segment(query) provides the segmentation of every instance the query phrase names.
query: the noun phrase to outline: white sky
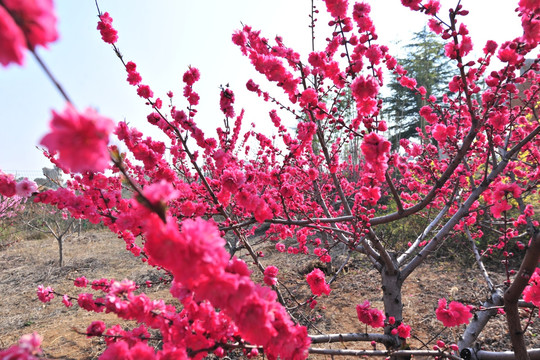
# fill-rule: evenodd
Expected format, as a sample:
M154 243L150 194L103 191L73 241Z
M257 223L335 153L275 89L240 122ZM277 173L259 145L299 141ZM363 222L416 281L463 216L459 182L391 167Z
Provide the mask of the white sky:
M199 124L208 134L215 135L214 129L222 124L222 116L219 110L219 85L229 83L236 96L235 108L238 114L242 107L246 109L244 130L252 122L256 123L259 130L269 128L268 107L255 95L245 90L245 83L251 78L275 95L281 95L280 90L261 80L247 59L231 41L231 34L244 23L261 30L264 36L271 39L276 35L281 35L287 45L300 53L305 61L311 49L309 18L311 0L210 0L198 1L176 0L100 0L100 7L111 14L114 26L119 32L119 47L127 60L135 61L145 84L149 84L156 95L165 100L167 91L173 90L178 107L186 106L182 96L182 75L190 64L201 70L201 80L194 86L201 96L198 118ZM103 115L117 121L126 120L144 132L151 127L145 122L149 109L125 80L126 74L109 45L103 43L97 30L97 14L93 0L56 0L61 39L50 46L49 50L40 49L39 53L62 84L78 108L95 107ZM39 170L50 164L35 147L47 131L51 108L62 112L65 103L31 56L27 56L25 67L11 66L0 69L0 169L7 171ZM514 11L518 0L462 0L462 4L471 13L465 18L478 55L488 38L500 43L521 35L520 23ZM371 0L372 15L379 37L379 43L393 48L392 44L397 41L405 42L427 22L427 17L402 7L399 0ZM324 49L324 40L328 35L327 18L321 15L316 28L318 50ZM441 16L447 15L448 7L455 6L458 0L442 0ZM322 15L326 11L323 0L314 0Z

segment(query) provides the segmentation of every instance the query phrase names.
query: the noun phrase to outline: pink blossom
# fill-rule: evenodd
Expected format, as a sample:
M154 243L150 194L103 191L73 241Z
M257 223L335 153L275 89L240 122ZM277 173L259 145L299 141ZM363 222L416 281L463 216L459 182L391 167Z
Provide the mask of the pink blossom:
M161 181L147 186L143 189L143 193L147 200L152 204L156 205L160 203L167 203L167 202L175 199L180 196L180 191L176 190L173 185L165 180L161 180Z
M486 55L489 54L493 55L498 46L496 42L492 40L488 40L483 50Z
M276 285L277 281L278 268L274 266L269 266L265 269L264 274L264 281L267 285L271 286Z
M45 288L44 287L43 285L39 285L37 291L37 295L40 301L44 302L45 303L51 301L54 297L54 290L49 286Z
M228 169L223 172L221 179L223 187L227 191L232 193L236 193L239 189L245 182L245 177L244 173L239 170L228 170Z
M407 77L408 76L402 76L399 80L399 81L401 85L410 89L414 89L416 87L417 83L417 82L415 79Z
M73 304L70 299L68 295L63 295L62 299L62 303L67 307L69 307L73 306Z
M87 281L86 277L82 276L83 277L76 278L74 281L74 286L79 287L86 287L88 283L88 279Z
M438 117L436 113L433 113L433 111L431 107L426 105L421 108L419 114L426 119L427 122L431 124L435 123L438 119Z
M183 78L183 82L185 82L188 86L192 86L194 83L200 79L200 73L198 69L190 66L188 70L184 73Z
M152 360L156 358L155 352L153 348L145 343L141 342L137 342L134 346L130 347L125 341L119 341L108 346L106 350L101 354L100 359L105 360L129 360L133 359L142 360ZM187 359L187 355L181 356L175 356L167 357L164 353L162 359L171 359L175 358L182 359Z
M316 91L312 88L308 88L302 92L302 94L300 98L300 106L309 108L317 106L318 100L318 96Z
M78 297L78 303L79 307L88 311L96 311L97 313L98 307L93 298L93 294L85 293L81 293Z
M40 347L42 343L42 337L36 332L35 332L31 334L26 334L22 336L21 337L19 341L19 347L33 354L39 354L42 352L40 348Z
M233 91L227 88L228 89L223 89L220 94L220 106L221 110L227 117L231 118L235 116L235 114L233 106L235 99Z
M4 0L0 9L0 62L5 66L12 62L22 65L24 57L23 51L29 46L32 51L38 45L45 46L49 43L58 40L58 34L56 28L56 17L54 13L53 4L53 0Z
M531 44L537 45L535 44L540 41L540 20L538 16L538 8L540 8L540 5L536 4L536 11L533 10L525 11L522 17L523 38L526 43Z
M285 250L285 245L282 243L277 243L275 246L276 250L280 252L284 252Z
M536 0L519 0L519 7L530 11L534 11L538 9L540 6L540 1Z
M37 184L33 181L26 178L17 183L16 188L16 192L18 196L25 197L29 197L38 190Z
M488 121L493 127L495 130L499 131L503 131L505 127L509 122L509 120L510 114L508 109L507 108L503 108L503 109L492 112L489 116Z
M524 300L533 304L538 307L540 306L540 269L537 268L534 273L530 278L528 286L524 289L523 294L523 298Z
M11 16L4 7L0 6L0 63L5 66L6 66L12 62L18 63L19 65L23 65L24 53L24 49L26 49L25 37L23 33Z
M367 299L362 305L356 305L357 314L359 321L370 326L374 328L380 327L384 327L384 323L385 317L382 311L375 308L371 308L370 303Z
M0 359L11 360L37 360L43 358L40 356L42 353L41 346L42 340L41 336L36 332L32 334L28 334L24 335L19 339L19 343L9 348L4 350L0 350Z
M6 174L1 171L0 172L0 195L2 195L8 197L13 197L16 193L16 188L17 184L15 180L13 175L9 174Z
M433 129L433 133L432 134L434 139L438 141L440 143L444 143L446 140L447 136L446 131L447 127L443 124L436 124Z
M361 75L355 79L351 85L351 91L357 103L363 100L376 97L379 89L379 85L375 78L371 76L365 77Z
M372 132L365 136L361 148L362 152L366 159L367 163L377 163L383 161L386 157L389 151L391 146L390 142L386 140L378 134L374 132Z
M515 48L514 45L513 47L511 42L504 42L499 49L497 57L503 62L508 62L509 64L510 65L514 65L518 63L523 57L523 56L517 53Z
M360 32L374 32L374 26L369 14L371 10L369 4L365 3L355 3L353 10L353 19L357 24Z
M439 1L437 0L430 0L425 4L424 5L426 14L431 15L437 15L438 12L441 6Z
M451 301L447 308L447 301L445 298L441 298L438 303L438 307L436 310L436 316L438 320L442 322L444 326L449 327L458 326L462 324L468 324L471 317L473 316L471 312L472 306L467 306L455 301Z
M402 324L399 325L397 329L397 335L401 338L405 339L410 337L411 327L402 323Z
M315 124L312 122L300 122L297 127L297 139L303 142L309 142L312 140L313 136L316 132L317 128Z
M87 109L84 113L79 113L73 106L68 105L63 113L59 114L53 111L53 118L50 123L51 132L46 135L41 141L41 145L46 146L51 153L58 152L58 160L61 165L74 172L83 172L87 171L98 172L105 170L109 161L109 157L107 145L110 132L114 129L114 123L110 119L100 116L97 112L91 109Z
M491 207L491 211L494 217L498 219L501 218L503 212L504 212L508 211L512 209L512 205L511 205L505 200L501 200L497 202Z
M101 336L106 329L105 323L102 321L93 321L88 327L86 331L87 336L89 337L96 336Z
M428 25L431 30L435 33L437 34L441 34L443 32L444 28L442 27L442 23L438 21L435 19L432 18L428 20Z
M128 73L127 82L128 80L129 84L135 86L139 84L142 80L141 76L136 70L136 64L131 61L126 64L126 70Z
M137 90L137 94L141 97L147 99L151 98L154 96L153 92L148 85L139 85L138 89Z
M404 6L408 7L413 10L419 10L420 8L420 6L419 6L422 0L401 0L401 1Z
M326 6L332 17L337 18L344 18L346 15L347 10L348 6L348 1L346 0L325 0Z
M113 20L110 16L108 12L106 12L98 17L101 19L98 23L97 29L99 30L103 41L107 43L112 44L116 43L118 39L117 32L112 26L112 22Z
M324 294L329 295L331 291L330 287L326 282L324 273L320 269L316 268L312 272L306 275L306 280L310 286L311 290L314 295L321 296L324 292Z

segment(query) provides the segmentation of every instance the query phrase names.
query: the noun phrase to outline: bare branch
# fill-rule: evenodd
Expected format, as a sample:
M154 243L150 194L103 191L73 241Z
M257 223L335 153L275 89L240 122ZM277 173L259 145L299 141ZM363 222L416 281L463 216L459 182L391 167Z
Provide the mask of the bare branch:
M473 239L468 227L466 225L465 228L465 233L471 243L474 255L475 255L476 260L481 272L485 279L491 293L493 293L495 290L493 283L486 270L481 257L476 246L475 240Z
M463 360L460 357L455 355L444 352L432 350L400 350L396 351L374 350L360 350L338 349L326 349L310 348L309 351L312 354L319 354L343 356L370 357L387 357L410 358L413 356L443 357L455 360Z

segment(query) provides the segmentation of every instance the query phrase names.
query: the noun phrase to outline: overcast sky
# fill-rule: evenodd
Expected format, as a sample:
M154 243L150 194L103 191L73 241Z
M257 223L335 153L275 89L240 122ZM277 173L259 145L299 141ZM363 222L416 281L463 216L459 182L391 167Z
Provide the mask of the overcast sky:
M260 129L269 129L268 106L262 105L255 95L244 90L246 81L252 78L261 83L264 89L280 94L273 86L261 81L247 59L231 41L231 34L244 23L261 30L265 37L282 36L286 45L295 49L306 59L311 48L309 18L311 0L210 0L198 1L176 0L100 0L101 11L108 11L119 34L118 45L127 60L136 62L145 84L149 84L157 97L166 98L167 91L172 90L177 96L178 105L183 106L181 76L190 64L200 69L202 80L195 86L201 97L197 118L201 127L213 136L223 117L219 111L219 85L228 83L236 94L236 109L246 108L246 125L254 121ZM149 110L135 92L135 88L127 84L125 72L108 44L103 43L96 28L97 14L93 0L55 0L61 38L47 50L40 48L39 53L65 88L78 108L94 107L103 115L118 121L126 120L132 125L148 133L146 117ZM7 171L34 171L50 164L36 148L41 138L47 131L52 109L63 111L65 103L31 56L26 56L25 67L11 66L0 69L0 169ZM476 51L481 51L487 39L493 39L500 43L521 35L520 23L514 11L517 5L517 0L461 0L464 7L471 13L466 17ZM373 19L382 44L390 46L397 41L405 42L425 25L427 17L402 7L399 0L370 1ZM316 28L316 45L322 50L328 35L327 18L321 16ZM440 13L447 16L448 6L455 6L457 0L442 0L443 8ZM316 5L323 13L326 8L323 1L315 0Z

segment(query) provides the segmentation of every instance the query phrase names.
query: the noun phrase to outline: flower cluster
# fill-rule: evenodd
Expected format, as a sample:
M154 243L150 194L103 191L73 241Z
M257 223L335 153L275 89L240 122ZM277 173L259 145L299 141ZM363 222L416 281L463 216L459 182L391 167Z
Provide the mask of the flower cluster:
M110 17L109 13L105 12L105 13L99 16L100 20L98 23L97 29L100 31L103 41L107 43L112 44L116 43L118 39L117 31L113 28L112 23L113 19Z
M51 154L58 153L58 160L64 169L75 172L83 172L87 171L98 172L102 172L107 168L109 161L109 155L107 146L109 141L109 134L112 132L114 125L113 121L100 115L93 109L88 109L82 113L78 112L73 106L68 104L63 113L58 113L53 110L53 117L50 124L50 128L51 132L41 139L41 145L46 146Z
M11 346L10 348L4 350L0 350L0 359L6 359L36 360L41 359L42 352L41 347L42 340L41 336L34 332L33 334L27 334L22 336L19 340L18 345Z
M12 174L6 174L0 170L0 196L11 197L18 196L24 198L30 197L32 194L36 193L38 189L37 184L33 181L25 178L17 182Z
M533 104L539 103L538 61L523 65L538 43L538 0L520 0L518 6L524 35L499 45L489 41L480 60L465 62L474 47L466 26L457 21L468 12L460 5L451 10L449 22L439 18L439 0L401 0L403 5L428 16L430 29L446 41L445 55L458 63L459 72L448 84L449 93L436 100L379 41L366 3L356 3L348 17L348 0L325 0L333 30L324 47L303 58L278 36L272 41L246 25L231 38L260 74L281 89L287 102L265 91L251 79L245 87L284 113L271 109L268 121L276 130L272 137L259 133L254 125L245 130L244 111L234 111L235 94L227 87L220 92L220 110L225 114L224 127L217 129L217 138L206 137L197 122L199 94L193 89L201 74L192 66L182 76L183 96L179 105L170 91L168 110L143 81L135 63L122 58L129 82L148 107L147 122L163 133L159 142L121 121L117 126L91 109L81 114L70 104L63 113L53 112L50 132L41 140L51 160L71 175L64 188L35 194L35 200L68 211L73 217L103 224L125 241L126 249L148 264L166 272L171 278L171 293L183 303L180 309L142 294L132 281L93 280L90 292L73 297L56 293L49 287L39 286L38 298L46 303L58 295L66 306L76 306L94 312L111 312L124 319L136 320L141 326L130 331L96 321L87 328L87 336L104 336L108 346L101 358L203 358L212 352L221 358L235 345L254 357L260 350L270 359L302 359L308 356L309 339L306 328L293 323L284 306L278 303L278 268L261 262L261 253L249 252L257 269L264 272L263 285L253 283L247 264L230 253L250 244L248 236L263 230L261 241L273 240L278 251L291 256L314 256L329 263L338 244L367 256L377 269L413 270L454 232L469 227L473 237L481 237L480 214L497 218L513 208L510 197L524 202L537 190L540 178L538 128ZM423 101L419 115L429 124L417 134L421 141L400 140L400 149L392 152L388 126L381 115L385 100L379 94L385 69L393 72L400 85ZM44 44L52 38L53 22L48 14L47 36L35 36L18 22L12 23L15 0L0 1L0 63L20 62L24 48ZM388 234L378 226L406 220L410 216L432 220L430 239L409 242L406 252L393 261L392 244L404 248L408 240L387 241ZM365 302L356 306L359 321L374 328L382 328L398 342L411 336L411 327ZM435 315L446 327L469 323L472 307L441 299ZM514 209L521 214L506 222L505 239L519 235L523 227L538 226L532 204ZM17 183L13 177L0 173L0 195L32 194L37 190L27 179ZM317 268L305 278L315 297L332 292L323 272ZM119 38L108 12L100 15L98 27L104 42L115 45ZM538 276L536 272L523 296L536 302ZM159 351L148 344L150 328L163 337ZM487 70L493 56L504 62L501 70ZM288 129L286 115L299 122L294 132ZM113 129L121 144L107 147ZM83 277L75 279L74 286L88 288L88 281ZM27 41L21 46L19 37L13 30L21 31ZM304 303L316 307L313 295ZM47 0L35 1L32 5L49 4ZM237 236L226 244L223 236ZM109 151L115 164L109 168ZM26 24L35 23L17 15ZM521 84L532 84L523 91Z
M225 241L218 235L216 227L200 219L183 221L180 232L172 218L167 219L167 223L163 223L161 219L154 214L148 214L144 224L144 230L146 234L145 252L149 258L149 263L162 266L172 273L176 282L193 292L196 300L208 300L214 306L220 309L234 321L244 339L253 343L263 346L267 355L272 358L279 356L283 358L300 359L305 357L309 342L306 329L293 324L286 313L284 308L276 302L276 295L268 289L254 284L249 277L250 273L244 262L234 259L229 263L229 256L223 247ZM184 271L189 268L189 272Z
M374 328L380 327L384 327L385 323L384 324L385 316L382 311L375 308L371 308L370 302L367 299L362 305L358 304L356 307L357 314L359 321Z
M3 0L0 6L0 63L5 66L13 62L22 65L24 58L24 50L28 48L33 51L37 45L45 46L58 39L58 34L56 28L56 17L54 11L52 0L39 0L31 1L9 0Z
M323 293L329 295L331 291L330 286L326 282L324 273L320 269L316 268L306 275L306 280L310 287L312 293L317 296L321 296Z
M450 302L447 307L447 301L444 297L438 300L438 306L436 310L436 316L438 320L442 322L445 327L451 327L458 326L462 324L468 324L471 317L473 316L471 312L472 306L468 305L467 306L455 301Z
M524 300L533 304L538 307L540 304L540 270L538 267L531 277L528 285L523 292L523 298Z

